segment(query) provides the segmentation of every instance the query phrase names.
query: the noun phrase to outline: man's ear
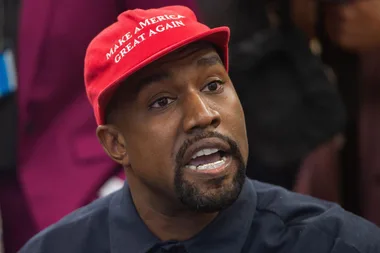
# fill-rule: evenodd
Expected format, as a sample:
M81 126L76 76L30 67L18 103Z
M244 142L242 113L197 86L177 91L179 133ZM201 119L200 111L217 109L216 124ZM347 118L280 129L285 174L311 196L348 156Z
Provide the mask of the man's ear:
M125 139L121 132L115 127L111 125L101 125L97 127L97 136L101 144L108 155L116 162L125 166L129 165L129 160L126 148L126 144Z

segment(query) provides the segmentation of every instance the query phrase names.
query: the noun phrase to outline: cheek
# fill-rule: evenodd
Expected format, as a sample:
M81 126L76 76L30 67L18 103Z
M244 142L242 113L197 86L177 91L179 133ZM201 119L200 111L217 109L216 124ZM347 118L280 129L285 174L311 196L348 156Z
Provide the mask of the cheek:
M157 181L158 179L167 181L173 172L174 165L172 156L173 136L169 129L175 129L177 128L168 127L168 122L145 122L147 123L135 125L138 126L129 132L133 133L127 139L127 150L129 157L131 166L135 173L148 178L155 177Z
M229 90L224 98L224 102L221 107L222 112L222 121L223 127L235 140L238 144L241 152L244 158L247 159L248 155L248 142L246 128L244 112L238 96L233 88L229 88Z

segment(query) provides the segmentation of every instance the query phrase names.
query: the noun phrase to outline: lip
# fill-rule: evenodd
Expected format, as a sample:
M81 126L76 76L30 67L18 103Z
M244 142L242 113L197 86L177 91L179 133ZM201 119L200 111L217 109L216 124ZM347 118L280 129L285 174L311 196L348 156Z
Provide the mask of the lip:
M230 149L230 148L229 144L219 138L213 137L209 138L205 138L198 141L190 146L186 151L184 155L184 162L183 166L187 165L190 161L195 153L203 149L217 149L224 152L229 153Z

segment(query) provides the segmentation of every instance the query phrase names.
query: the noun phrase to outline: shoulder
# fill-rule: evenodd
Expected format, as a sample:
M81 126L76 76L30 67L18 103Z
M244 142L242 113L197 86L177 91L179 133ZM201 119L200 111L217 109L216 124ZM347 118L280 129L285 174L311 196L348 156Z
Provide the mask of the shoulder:
M20 253L61 253L73 252L71 253L83 252L84 243L89 240L97 242L97 245L102 245L102 242L107 238L108 230L108 212L111 201L118 193L118 191L103 198L96 200L90 204L79 209L66 216L56 223L45 229L36 235L26 243L26 245L21 249ZM107 244L106 240L103 244Z
M358 216L346 211L336 204L311 197L295 193L279 187L255 181L252 182L257 192L257 212L263 216L270 216L278 222L283 229L293 234L294 242L295 247L299 248L306 249L315 244L315 247L320 247L319 252L330 252L333 248L335 253L345 252L349 253L374 252L380 252L380 229L375 225ZM323 244L330 250L328 251L322 251ZM295 249L291 252L302 252Z
M315 218L332 208L339 208L339 205L329 202L314 198L310 196L295 193L280 187L256 181L250 181L252 182L257 193L257 205L256 210L264 212L270 212L279 217L286 225L301 223L306 220Z

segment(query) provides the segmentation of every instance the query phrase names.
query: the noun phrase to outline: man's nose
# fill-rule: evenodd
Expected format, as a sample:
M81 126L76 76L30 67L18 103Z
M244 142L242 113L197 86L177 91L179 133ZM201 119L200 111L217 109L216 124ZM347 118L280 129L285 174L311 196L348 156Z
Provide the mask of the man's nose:
M184 112L183 125L184 131L189 133L197 129L213 128L217 128L222 120L218 111L210 107L210 102L199 93L191 93L184 102L184 109L183 107ZM208 95L203 95L204 96Z

